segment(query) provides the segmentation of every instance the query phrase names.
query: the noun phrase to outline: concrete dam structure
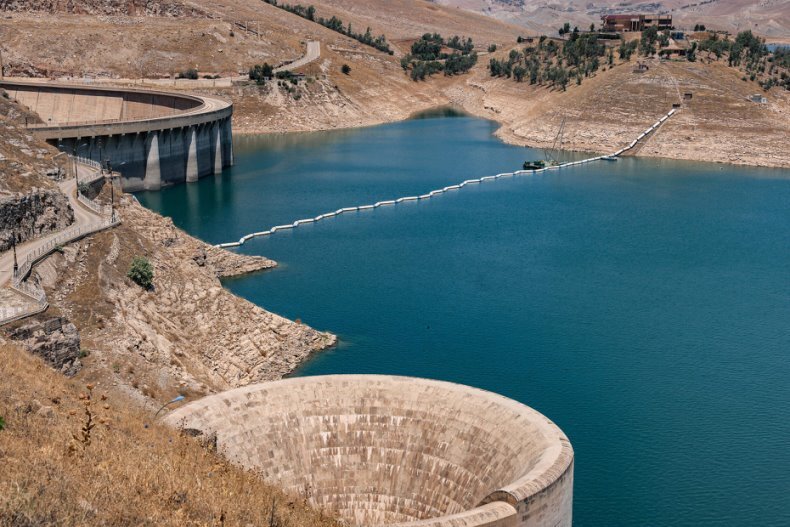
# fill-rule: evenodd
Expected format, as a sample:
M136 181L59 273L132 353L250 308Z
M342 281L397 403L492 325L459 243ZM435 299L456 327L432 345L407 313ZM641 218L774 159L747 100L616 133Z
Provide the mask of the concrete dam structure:
M13 98L40 116L43 124L31 124L27 127L36 135L67 153L101 162L109 162L114 170L121 173L123 188L128 191L153 190L178 183L196 181L201 177L218 173L233 163L231 115L233 110L232 103L218 98L130 88L103 87L60 83L0 80L0 86Z
M566 435L546 417L521 403L487 391L447 382L413 378L375 375L333 375L288 379L247 386L212 395L188 404L170 413L165 420L174 426L216 433L219 450L234 462L259 471L264 478L290 492L307 498L315 507L334 512L354 526L441 527L571 527L574 453Z

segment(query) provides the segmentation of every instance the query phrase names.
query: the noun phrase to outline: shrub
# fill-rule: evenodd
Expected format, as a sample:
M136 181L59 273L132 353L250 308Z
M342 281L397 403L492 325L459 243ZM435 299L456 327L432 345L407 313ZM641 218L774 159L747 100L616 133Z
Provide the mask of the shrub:
M178 73L177 78L182 79L186 79L195 80L199 78L198 72L196 68L191 68L184 71Z
M132 261L127 277L140 286L149 291L153 286L153 268L149 261L143 257L136 256Z
M267 63L262 64L264 65L255 65L249 69L249 76L250 80L254 80L257 84L261 85L264 84L267 78L272 78L274 74L272 66Z
M343 74L348 75L349 75L351 71L351 67L347 64L343 64L341 70Z
M488 48L488 52L491 53L495 52L497 49L497 45L495 44L490 44ZM517 37L520 39L523 37ZM518 41L521 42L521 40Z
M0 431L4 429L5 427L5 422L3 417L1 415L0 418Z

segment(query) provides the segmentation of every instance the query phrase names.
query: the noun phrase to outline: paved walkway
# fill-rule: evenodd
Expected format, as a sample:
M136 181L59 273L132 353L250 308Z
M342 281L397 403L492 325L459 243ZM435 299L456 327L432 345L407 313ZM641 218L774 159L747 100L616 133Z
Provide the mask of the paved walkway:
M101 219L101 216L79 203L76 197L76 179L68 179L58 184L62 192L68 197L70 205L74 211L75 219L74 223L67 228L89 225ZM60 233L55 232L29 241L17 246L17 260L21 263L27 255L44 245ZM0 254L0 287L7 287L11 281L13 270L13 251L9 250ZM95 179L95 170L86 166L77 164L80 179Z
M291 71L317 60L320 56L320 42L316 41L307 41L307 51L303 57L289 64L274 69L275 74L282 71Z

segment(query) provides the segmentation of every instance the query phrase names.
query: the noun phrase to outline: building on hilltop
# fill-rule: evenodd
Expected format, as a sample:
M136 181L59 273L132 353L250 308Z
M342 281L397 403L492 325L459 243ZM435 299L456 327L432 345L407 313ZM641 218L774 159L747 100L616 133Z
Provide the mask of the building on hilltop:
M640 31L650 27L656 27L660 30L672 28L672 15L616 14L606 15L601 17L602 23L602 30L619 32Z

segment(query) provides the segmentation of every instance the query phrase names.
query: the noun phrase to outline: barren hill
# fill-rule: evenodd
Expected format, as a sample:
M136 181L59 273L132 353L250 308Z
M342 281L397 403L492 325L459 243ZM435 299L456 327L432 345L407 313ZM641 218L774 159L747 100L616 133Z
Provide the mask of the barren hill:
M751 29L757 33L773 39L784 40L790 39L790 0L678 0L642 1L599 0L592 2L577 0L553 0L549 2L538 0L433 0L438 4L485 14L501 20L521 25L534 33L553 35L565 21L586 29L592 23L599 24L601 15L613 13L671 13L677 27L690 28L700 23L708 27L734 32Z

